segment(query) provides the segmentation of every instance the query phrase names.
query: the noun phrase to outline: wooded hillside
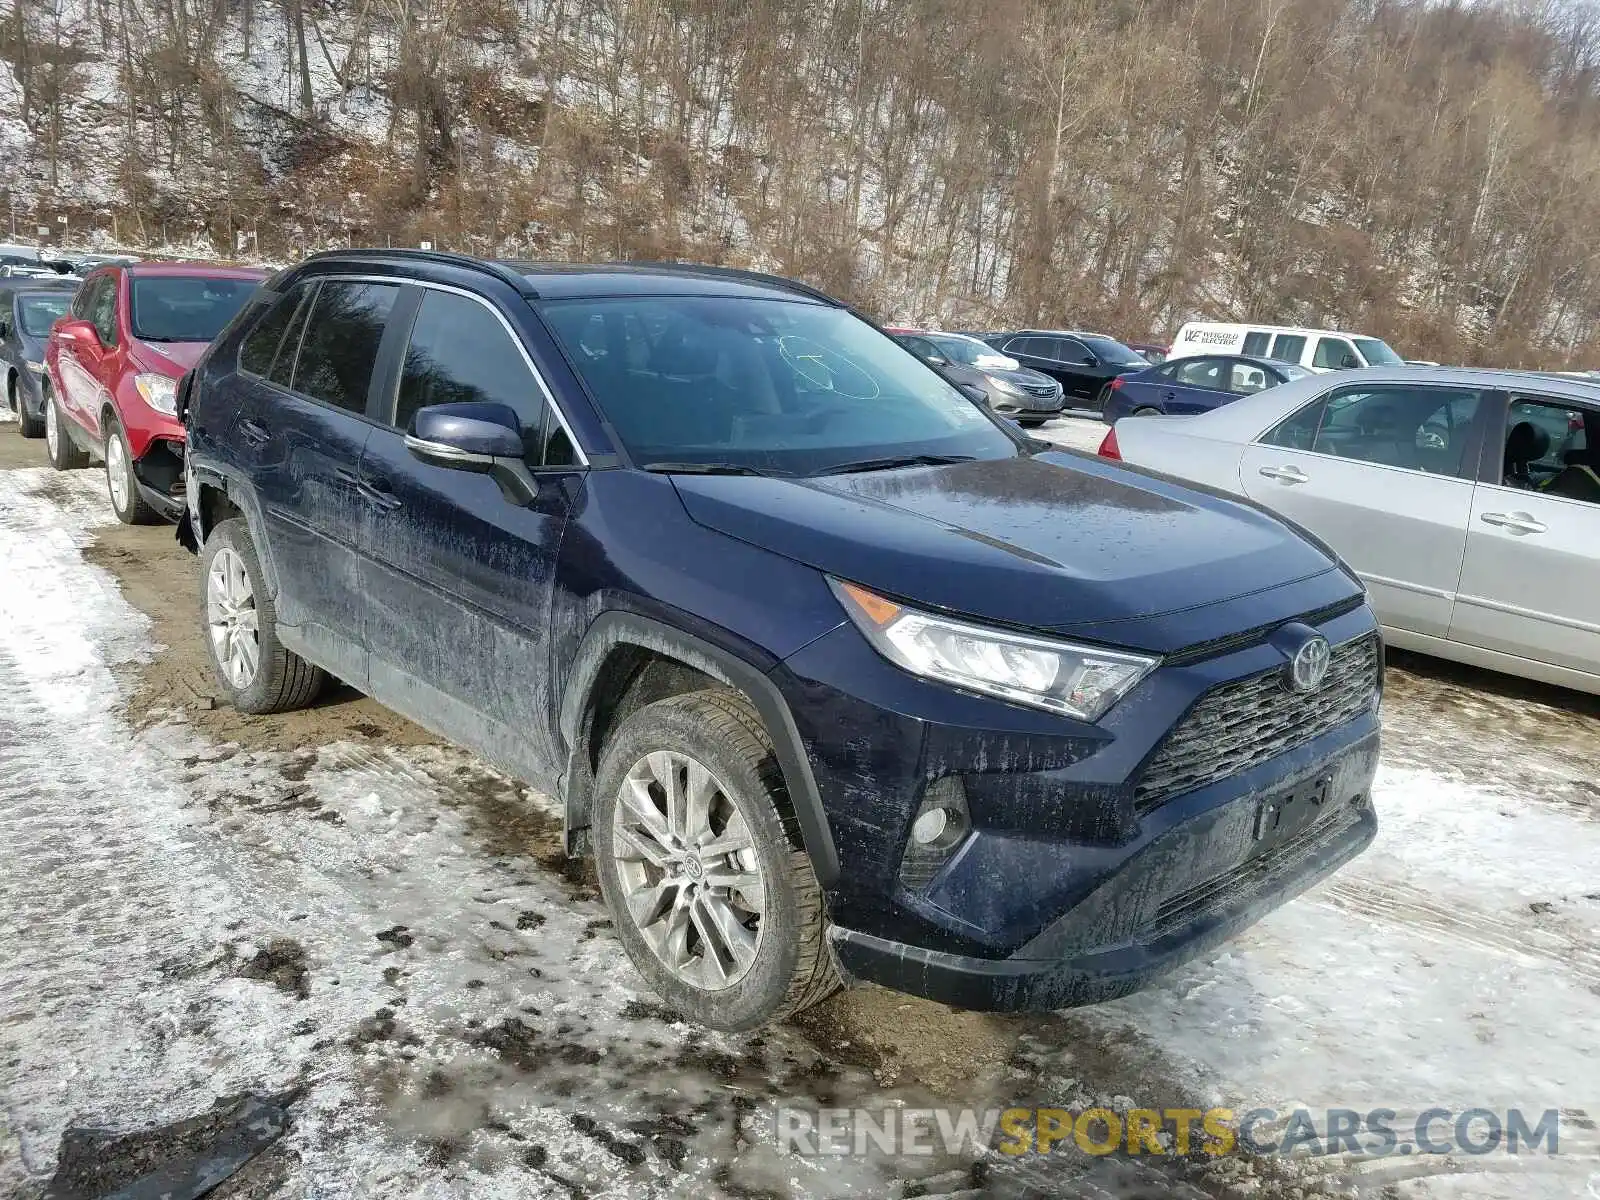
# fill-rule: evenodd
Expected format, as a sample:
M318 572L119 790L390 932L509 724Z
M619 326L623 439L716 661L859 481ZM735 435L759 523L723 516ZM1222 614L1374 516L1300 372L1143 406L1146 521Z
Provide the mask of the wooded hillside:
M1161 339L1191 315L1333 324L1386 336L1407 356L1524 365L1600 365L1600 10L1577 0L1492 5L1391 0L353 0L11 0L0 35L0 218L30 236L39 224L85 236L281 260L324 245L432 242L442 248L554 258L683 257L756 266L808 278L882 317L984 327L1069 324Z

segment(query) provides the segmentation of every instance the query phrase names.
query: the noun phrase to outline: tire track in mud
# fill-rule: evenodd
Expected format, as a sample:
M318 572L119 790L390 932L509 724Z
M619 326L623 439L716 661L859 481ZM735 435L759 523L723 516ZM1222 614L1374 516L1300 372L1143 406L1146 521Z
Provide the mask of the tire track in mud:
M1535 967L1557 969L1592 987L1600 987L1600 947L1560 930L1530 924L1506 914L1495 914L1441 903L1431 891L1398 881L1380 881L1346 873L1324 882L1315 894L1317 901L1348 912L1414 929L1432 939L1453 945L1465 945Z

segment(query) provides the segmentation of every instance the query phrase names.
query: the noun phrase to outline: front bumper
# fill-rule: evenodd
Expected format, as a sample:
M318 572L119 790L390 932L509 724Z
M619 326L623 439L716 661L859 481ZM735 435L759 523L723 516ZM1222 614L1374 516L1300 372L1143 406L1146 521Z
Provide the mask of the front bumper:
M1237 932L1360 852L1376 830L1369 797L1378 759L1377 687L1382 653L1372 612L1319 577L1274 592L1266 613L1295 602L1336 649L1335 662L1367 660L1327 690L1279 704L1284 657L1265 630L1257 641L1224 636L1210 655L1173 655L1096 726L925 682L887 663L846 625L791 656L771 676L785 694L814 775L841 866L827 893L833 948L845 974L973 1008L1000 1009L1091 1003L1125 993ZM926 871L908 871L910 830L920 807L958 785L969 814L963 840ZM1262 826L1270 805L1301 815ZM1220 632L1258 608L1226 611ZM1190 635L1202 632L1189 613Z
M167 521L178 521L186 509L185 488L185 441L156 435L147 441L142 456L134 460L133 469L138 488L145 501Z
M1065 410L1065 395L1059 389L1051 395L1045 396L1026 393L1019 395L1003 392L992 386L989 390L991 408L996 412L1008 416L1051 416L1058 415Z
M1007 959L991 959L924 948L834 926L828 934L844 975L967 1009L990 1011L1047 1010L1104 1002L1137 991L1161 975L1230 938L1357 856L1375 837L1376 818L1366 790L1329 802L1319 818L1273 848L1257 854L1252 850L1263 797L1249 794L1173 827L1084 901ZM1376 733L1332 768L1345 788L1361 780L1368 787L1377 756Z

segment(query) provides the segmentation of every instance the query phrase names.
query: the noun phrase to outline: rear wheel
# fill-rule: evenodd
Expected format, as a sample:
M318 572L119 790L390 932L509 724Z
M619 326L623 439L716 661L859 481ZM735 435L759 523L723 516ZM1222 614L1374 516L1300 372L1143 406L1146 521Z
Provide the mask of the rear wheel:
M1137 417L1147 417L1165 415L1158 409L1153 407L1145 406L1134 410L1133 415Z
M139 489L134 471L132 458L121 423L109 413L105 419L106 435L104 456L109 496L115 513L122 523L132 525L153 523L157 516L155 510L146 502Z
M1113 390L1109 384L1099 391L1096 401L1096 407L1101 414L1104 414L1111 400Z
M86 467L89 461L88 455L73 442L64 425L65 418L61 414L52 389L47 380L42 384L46 447L51 465L58 470L71 470Z
M825 998L840 985L826 942L821 890L797 832L769 736L744 697L720 690L674 696L642 708L622 723L606 746L597 775L592 828L600 886L627 954L652 988L687 1018L720 1030L741 1031L786 1017Z
M236 710L253 714L276 713L305 707L314 701L325 685L326 673L285 648L277 637L275 608L267 591L257 554L244 519L234 518L220 522L208 535L202 550L201 602L206 642L216 677Z

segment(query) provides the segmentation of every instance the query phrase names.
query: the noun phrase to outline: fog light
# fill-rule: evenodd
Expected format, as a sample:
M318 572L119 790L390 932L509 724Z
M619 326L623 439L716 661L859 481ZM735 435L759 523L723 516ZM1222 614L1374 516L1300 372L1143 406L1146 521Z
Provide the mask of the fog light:
M971 824L964 788L959 776L945 776L929 785L911 825L900 869L901 880L908 888L919 889L927 886L965 840Z
M937 843L950 824L950 815L944 808L934 808L922 813L914 822L911 830L913 840L924 847Z

